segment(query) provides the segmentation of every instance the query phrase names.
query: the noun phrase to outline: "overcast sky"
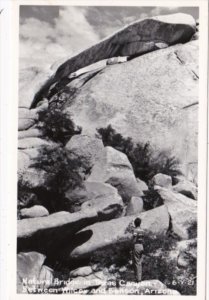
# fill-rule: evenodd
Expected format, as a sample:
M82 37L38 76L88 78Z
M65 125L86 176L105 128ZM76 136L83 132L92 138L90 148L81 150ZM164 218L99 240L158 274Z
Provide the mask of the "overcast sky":
M77 53L90 46L124 26L136 20L152 16L182 12L191 14L196 20L198 17L198 8L182 7L100 7L90 6L86 7L76 6L20 6L20 68L35 66L42 68L47 68L57 60L69 57Z

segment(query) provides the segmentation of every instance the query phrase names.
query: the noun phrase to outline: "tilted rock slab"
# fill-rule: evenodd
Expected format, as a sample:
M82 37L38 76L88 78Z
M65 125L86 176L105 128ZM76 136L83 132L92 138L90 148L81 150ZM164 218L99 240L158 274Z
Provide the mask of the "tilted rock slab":
M107 247L117 245L124 242L129 244L132 239L132 235L128 228L132 223L136 217L140 217L142 220L141 227L146 230L154 234L165 234L169 227L169 215L166 206L161 206L159 207L142 213L138 215L124 217L104 222L100 222L85 228L76 234L74 238L74 242L78 241L77 244L81 240L81 236L90 231L92 234L90 238L85 242L79 245L72 250L72 248L68 248L62 251L62 258L67 260L72 259L79 258L92 255L94 251L105 249Z
M197 223L197 202L181 194L173 192L164 188L158 188L157 191L160 196L163 200L165 205L166 206L171 217L172 227L173 232L178 235L181 239L189 239L190 235L189 231L192 226L193 226L196 221Z
M30 249L40 251L53 251L56 247L60 248L63 243L68 245L69 241L73 242L72 237L76 232L89 225L99 221L107 220L112 218L118 214L118 204L114 204L110 205L108 203L106 207L104 207L95 209L91 208L81 212L71 213L63 211L55 213L45 217L34 218L18 220L17 223L17 235L18 249L22 251L24 249ZM88 236L92 234L89 229Z
M166 46L173 45L177 43L184 43L190 40L196 29L196 23L192 16L185 14L180 13L164 16L154 17L138 21L133 23L100 42L71 58L59 67L56 73L51 77L37 94L32 103L31 108L35 107L43 95L47 93L51 85L63 78L67 77L72 73L84 67L108 58L120 56L136 56L162 48L162 44Z

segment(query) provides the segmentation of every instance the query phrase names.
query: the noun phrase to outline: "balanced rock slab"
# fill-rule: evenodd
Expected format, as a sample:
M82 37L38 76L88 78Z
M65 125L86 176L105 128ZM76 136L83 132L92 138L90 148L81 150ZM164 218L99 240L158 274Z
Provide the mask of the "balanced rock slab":
M179 14L175 14L164 16L160 16L137 21L133 23L100 42L87 49L75 56L71 58L61 65L53 76L45 84L39 92L40 95L34 98L31 107L35 107L42 95L46 95L51 85L74 72L89 65L108 58L120 56L134 56L139 55L159 49L158 44L159 42L167 45L171 45L179 43L184 43L190 40L196 29L196 22L192 16L185 14L177 13Z

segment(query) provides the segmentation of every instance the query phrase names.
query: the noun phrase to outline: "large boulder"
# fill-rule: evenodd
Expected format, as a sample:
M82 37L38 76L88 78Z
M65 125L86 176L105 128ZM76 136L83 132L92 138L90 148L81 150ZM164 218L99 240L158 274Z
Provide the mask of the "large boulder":
M112 210L112 218L118 217L122 214L124 209L124 205L122 200L118 193L117 189L116 189L111 186L107 184L99 183L89 182L87 183L86 183L88 194L87 194L90 199L89 200L84 202L81 206L81 211L85 211L87 209L92 209L101 210L107 209ZM109 213L107 217L109 218Z
M91 174L86 181L90 182L94 181L101 182L106 182L116 187L119 193L125 202L130 200L132 196L142 196L143 194L138 185L134 174L133 169L126 155L123 153L113 148L108 146L109 147L105 147L105 151L103 151L103 156L97 161L92 169Z
M175 44L189 41L193 34L195 33L196 23L192 16L180 13L176 14L149 18L135 22L126 27L88 49L71 58L61 65L49 81L47 81L34 99L31 106L33 108L44 95L46 95L51 85L68 76L72 73L78 70L101 60L119 56L134 56L143 54L161 48L161 46L158 46L159 42L167 46Z
M171 218L173 232L181 238L186 239L190 238L191 233L191 229L197 221L197 202L181 194L177 193L174 192L164 188L159 188L157 191L158 195L159 194L168 210L169 213Z
M40 277L41 272L46 256L40 253L36 252L29 252L25 253L23 252L19 252L17 256L17 293L28 293L28 289L35 289L37 288L37 284L35 284L34 281L38 281ZM30 281L33 282L33 283L30 283Z
M97 160L101 157L104 150L104 146L103 145L102 140L92 137L84 135L74 135L66 145L65 147L73 154L75 155L75 157L81 159L79 160L83 160L87 170L93 166Z
M129 245L132 240L132 232L130 228L132 226L134 220L138 215L142 220L141 227L148 232L154 234L165 234L169 227L169 217L167 209L165 206L162 206L134 216L129 216L116 219L104 222L100 222L85 228L76 234L74 238L74 243L79 246L73 248L69 247L60 252L61 257L66 260L80 258L93 255L95 251L103 249L104 250L110 247L114 247L117 245L123 244ZM84 234L89 232L93 232L90 238L81 244L80 242Z
M126 211L126 216L134 215L142 212L143 210L143 202L142 198L138 197L132 197L130 201L127 206Z
M123 205L122 201L117 191L117 189L108 184L100 182L91 182L85 181L83 185L80 187L78 187L72 191L73 190L70 190L66 191L65 196L66 201L65 202L65 209L71 212L75 212L88 207L96 208L98 206L103 207L106 205L118 204L122 209Z
M106 67L102 72L98 74L77 90L76 95L71 100L66 102L64 108L71 113L75 123L83 128L83 134L94 135L97 128L103 128L110 124L113 128L126 137L131 136L134 141L145 143L149 141L152 146L158 150L164 149L169 151L182 162L181 168L185 175L190 180L197 178L197 166L198 100L199 94L198 85L198 41L193 41L183 45L177 45L138 57L125 63Z
M164 174L159 173L155 175L151 180L151 184L154 186L156 185L161 187L170 188L172 185L172 180L171 176L169 176L165 174Z

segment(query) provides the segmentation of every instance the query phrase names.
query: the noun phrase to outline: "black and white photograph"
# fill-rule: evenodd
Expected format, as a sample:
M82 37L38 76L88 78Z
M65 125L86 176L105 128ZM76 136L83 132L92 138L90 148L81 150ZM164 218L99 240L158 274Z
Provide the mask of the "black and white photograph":
M50 5L48 0L42 5L30 4L19 5L18 16L18 117L17 150L16 247L16 293L20 295L104 295L119 296L123 295L170 296L197 296L198 260L205 259L198 251L200 241L199 230L204 234L199 212L203 212L203 222L206 197L203 190L200 197L200 177L206 175L200 172L200 123L205 117L200 111L205 98L200 96L200 82L204 72L200 57L201 18L199 5L172 6L158 6L130 5L128 1L118 1L116 5L100 5L98 0L91 5L72 5L70 0L62 4Z

